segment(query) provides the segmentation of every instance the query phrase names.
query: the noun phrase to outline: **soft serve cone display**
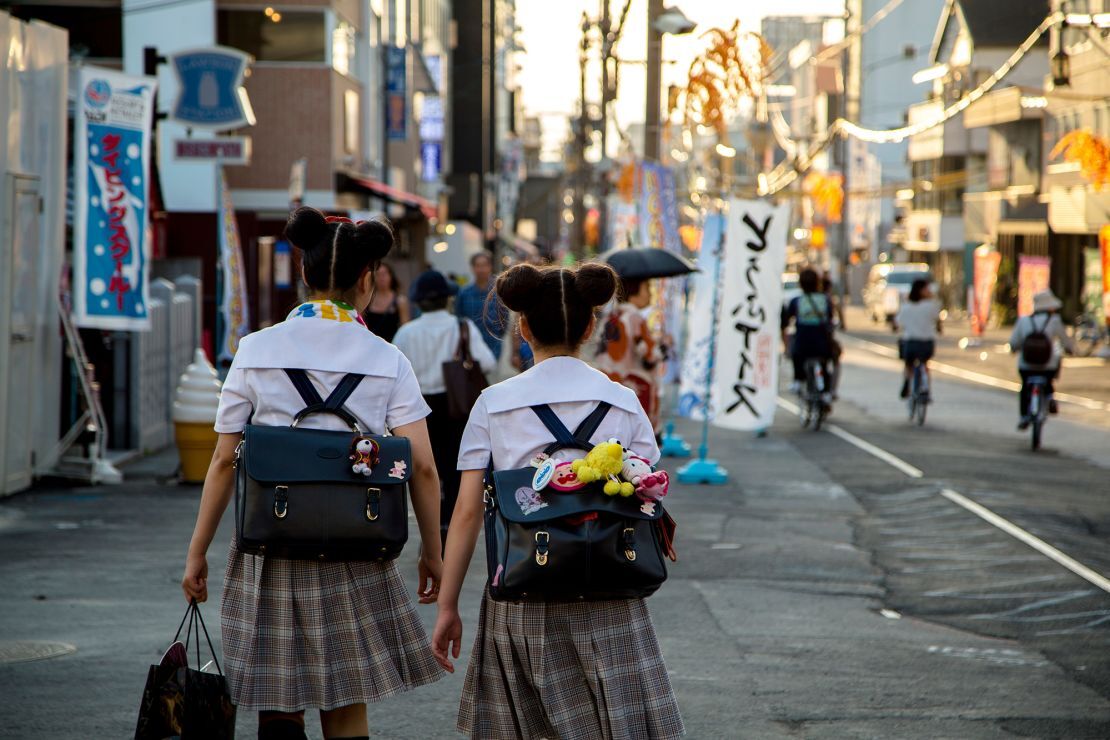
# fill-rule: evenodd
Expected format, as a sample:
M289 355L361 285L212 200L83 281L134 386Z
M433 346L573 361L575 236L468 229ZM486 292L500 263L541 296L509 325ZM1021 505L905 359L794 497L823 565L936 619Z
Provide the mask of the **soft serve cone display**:
M175 428L175 437L179 453L183 481L189 483L201 483L204 479L215 449L218 436L213 429L220 398L221 385L216 372L202 350L198 348L195 352L193 361L181 376L176 390L172 416Z

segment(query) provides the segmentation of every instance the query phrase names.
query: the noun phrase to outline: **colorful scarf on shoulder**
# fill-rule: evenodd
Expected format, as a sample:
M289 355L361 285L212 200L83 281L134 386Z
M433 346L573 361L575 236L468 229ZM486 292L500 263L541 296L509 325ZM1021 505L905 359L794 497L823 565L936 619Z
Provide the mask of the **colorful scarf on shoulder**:
M359 312L351 305L343 301L321 300L313 300L301 304L288 315L286 319L309 318L323 319L345 323L354 322L366 326L365 322Z

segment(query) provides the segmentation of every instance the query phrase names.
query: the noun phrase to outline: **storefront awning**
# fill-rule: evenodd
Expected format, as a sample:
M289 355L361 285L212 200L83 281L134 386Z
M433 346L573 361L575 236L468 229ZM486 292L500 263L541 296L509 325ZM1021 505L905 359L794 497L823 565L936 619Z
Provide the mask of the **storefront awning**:
M435 218L437 214L437 209L434 203L418 195L407 192L370 177L361 175L342 173L337 173L337 190L342 191L361 190L381 199L420 211L426 218L431 219Z

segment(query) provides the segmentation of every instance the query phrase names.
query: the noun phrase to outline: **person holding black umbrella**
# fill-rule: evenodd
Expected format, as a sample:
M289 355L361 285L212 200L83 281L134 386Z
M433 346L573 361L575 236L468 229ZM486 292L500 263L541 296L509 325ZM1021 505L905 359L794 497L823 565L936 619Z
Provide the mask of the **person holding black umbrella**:
M696 271L695 267L679 256L660 248L630 248L610 252L604 259L614 268L621 280L618 303L610 309L600 322L596 351L590 362L610 378L634 391L655 429L659 430L659 364L665 359L662 345L649 326L643 312L651 303L652 279L679 276Z

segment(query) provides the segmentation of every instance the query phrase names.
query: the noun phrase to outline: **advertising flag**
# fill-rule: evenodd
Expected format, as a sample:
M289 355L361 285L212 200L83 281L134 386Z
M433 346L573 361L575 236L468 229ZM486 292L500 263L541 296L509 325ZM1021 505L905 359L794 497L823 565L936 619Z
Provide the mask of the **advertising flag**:
M739 430L758 430L768 428L773 421L777 398L778 364L782 294L782 276L785 266L789 205L774 206L765 200L745 200L732 198L730 202L725 243L726 258L723 267L722 295L717 332L714 390L718 409L713 421L717 426Z
M1023 255L1018 255L1018 316L1024 316L1033 315L1033 296L1042 291L1049 289L1051 261L1050 257Z
M644 162L641 166L641 182L638 220L640 232L639 242L636 246L664 248L678 254L681 249L681 242L678 230L678 215L674 176L665 166L656 163Z
M973 336L982 337L990 316L1001 260L1001 254L986 247L979 247L974 251L973 274L973 303L971 315L971 325Z
M74 134L74 202L73 316L76 326L127 331L149 330L148 295L150 250L148 201L150 164L150 138L156 82L153 78L129 76L85 65L78 70Z
M713 281L717 273L717 255L724 229L725 218L723 214L716 213L707 215L703 229L698 261L699 271L688 278L692 295L689 300L687 335L683 354L677 412L680 416L703 419L708 405L710 419L717 405L705 399L711 337L715 323L713 313L714 288Z
M220 326L217 356L219 360L230 362L234 356L241 338L249 333L248 295L245 269L236 218L225 172L221 167L219 172L220 206L219 233L219 285L218 289Z

